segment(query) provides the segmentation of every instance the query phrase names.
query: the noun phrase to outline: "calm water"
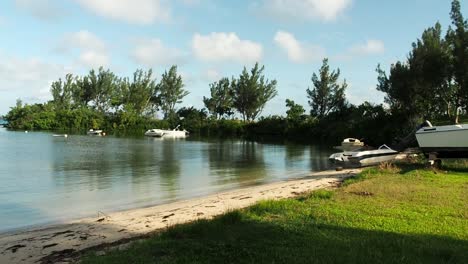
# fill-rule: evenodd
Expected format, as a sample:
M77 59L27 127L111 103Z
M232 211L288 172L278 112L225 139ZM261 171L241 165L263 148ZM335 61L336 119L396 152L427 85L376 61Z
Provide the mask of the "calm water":
M310 171L323 170L327 168L327 158L331 150L312 146L290 145L273 145L242 141L198 141L193 139L181 140L166 140L143 138L96 137L73 135L68 138L53 138L51 133L31 132L13 132L0 128L0 232L41 224L54 223L86 216L97 215L98 211L106 212L152 205L221 191L238 187L302 176Z

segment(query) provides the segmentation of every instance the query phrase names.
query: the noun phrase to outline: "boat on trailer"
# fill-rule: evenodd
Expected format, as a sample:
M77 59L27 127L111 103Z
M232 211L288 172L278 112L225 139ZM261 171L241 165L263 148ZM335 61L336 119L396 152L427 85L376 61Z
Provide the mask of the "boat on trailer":
M442 126L432 126L431 122L426 121L426 126L419 129L416 133L416 138L419 146L423 153L431 159L450 158L468 158L468 124L461 124Z

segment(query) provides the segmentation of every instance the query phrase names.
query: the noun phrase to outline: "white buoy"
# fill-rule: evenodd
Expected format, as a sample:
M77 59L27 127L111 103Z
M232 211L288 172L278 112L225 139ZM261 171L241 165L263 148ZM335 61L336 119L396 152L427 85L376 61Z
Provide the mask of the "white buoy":
M25 133L28 133L28 131L25 131Z

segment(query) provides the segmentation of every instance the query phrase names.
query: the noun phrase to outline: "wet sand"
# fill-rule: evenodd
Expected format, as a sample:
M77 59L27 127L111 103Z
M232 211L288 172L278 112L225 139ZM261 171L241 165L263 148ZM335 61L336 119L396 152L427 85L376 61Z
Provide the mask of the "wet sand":
M328 171L313 173L304 178L261 185L224 192L203 197L150 207L106 214L101 213L98 217L82 219L63 224L3 235L0 238L0 263L66 263L73 260L81 252L88 249L120 244L144 237L170 226L200 219L208 219L231 210L247 207L261 200L290 198L297 196L304 192L322 188L334 187L346 178L355 175L360 170L346 170L342 171Z

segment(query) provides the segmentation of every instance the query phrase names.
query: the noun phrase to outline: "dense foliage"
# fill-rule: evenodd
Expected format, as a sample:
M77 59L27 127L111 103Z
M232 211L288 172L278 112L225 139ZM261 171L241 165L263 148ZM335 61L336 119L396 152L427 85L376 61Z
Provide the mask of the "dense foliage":
M377 68L377 89L385 94L385 105L374 105L367 102L357 106L348 103L345 94L347 84L340 76L340 69L331 70L326 58L317 73L312 73L312 85L303 92L309 98L310 114L306 114L306 109L290 99L286 100L286 117L281 116L259 117L268 101L277 96L277 81L265 79L264 68L257 63L250 71L245 68L238 77L223 78L209 85L211 97L202 97L206 110L190 107L176 108L187 94L182 77L177 74L177 66L172 66L157 83L152 71L136 70L132 79L119 77L108 70L100 69L81 77L69 74L51 85L52 100L44 104L24 105L20 101L5 117L11 128L19 129L82 130L92 128L102 128L108 131L141 133L144 129L157 127L162 128L174 127L178 125L192 132L213 136L244 136L254 139L289 139L310 142L337 143L345 137L363 138L368 144L396 143L425 119L437 120L445 124L459 121L459 114L466 114L468 101L468 22L463 18L459 0L453 0L450 15L452 22L444 37L441 24L437 23L423 32L420 38L413 43L406 60L391 64L388 75L379 64ZM157 118L157 113L162 113L162 121Z

